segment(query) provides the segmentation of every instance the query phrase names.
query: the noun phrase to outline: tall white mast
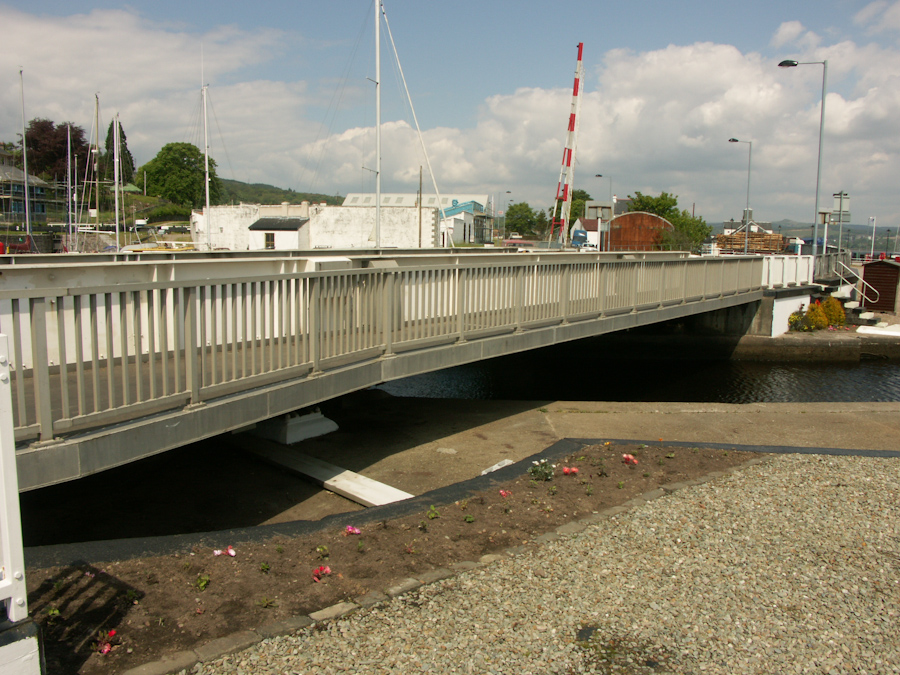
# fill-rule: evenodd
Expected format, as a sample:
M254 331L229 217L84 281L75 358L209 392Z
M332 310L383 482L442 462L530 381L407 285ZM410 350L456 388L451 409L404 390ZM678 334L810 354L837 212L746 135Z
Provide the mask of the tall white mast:
M72 208L73 210L72 197L71 146L71 124L67 124L67 152L66 175L66 214L68 241L66 246L71 246L72 232Z
M28 174L27 155L26 132L24 95L24 86L23 69L20 68L20 82L22 115L22 139L24 191L25 201L26 232L29 248L32 246L31 231L31 220L30 215Z
M120 172L120 147L119 124L119 115L117 113L113 121L113 129L114 137L113 141L114 159L114 191L116 246L117 252L120 247L120 240L119 236L120 232L119 219L119 194Z
M380 228L381 224L381 119L380 60L380 27L383 5L382 0L376 0L375 29L375 62L376 72L375 76L376 104L376 166L375 170L376 186L376 204L375 245L378 250L381 246Z
M209 187L210 182L209 173L209 152L208 129L207 106L207 91L208 85L203 85L202 90L204 125L204 153L205 175L205 200L204 221L207 233L207 249L211 250L210 196Z

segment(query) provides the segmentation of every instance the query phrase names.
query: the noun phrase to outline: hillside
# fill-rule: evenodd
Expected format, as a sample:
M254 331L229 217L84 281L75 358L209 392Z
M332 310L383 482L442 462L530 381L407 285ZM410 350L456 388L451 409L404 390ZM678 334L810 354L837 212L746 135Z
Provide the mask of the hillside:
M343 197L311 193L303 193L266 184L250 184L234 180L220 178L222 186L221 202L225 204L242 202L260 204L280 204L284 202L296 204L306 201L313 203L320 203L324 202L330 205L339 205L343 203Z

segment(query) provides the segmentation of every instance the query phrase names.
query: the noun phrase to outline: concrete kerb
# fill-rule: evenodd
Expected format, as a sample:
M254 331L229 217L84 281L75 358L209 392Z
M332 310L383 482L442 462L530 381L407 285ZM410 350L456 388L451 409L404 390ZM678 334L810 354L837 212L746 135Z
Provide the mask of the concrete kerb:
M194 650L182 651L125 671L122 675L169 675L192 667L199 662L212 661L252 646L263 640L295 633L317 623L336 620L351 613L378 605L416 590L427 584L435 583L524 552L527 547L517 546L501 553L482 556L478 562L468 561L453 563L450 569L441 568L424 573L418 577L400 579L382 592L373 591L350 602L342 602L310 614L294 617L253 630L240 631L214 640ZM580 536L588 527L679 490L702 484L768 461L767 458L753 458L724 472L716 471L695 480L672 484L646 492L620 506L612 507L560 527L533 540L530 546L540 546L558 541L568 536ZM798 448L700 443L671 443L666 446L723 448L771 454L812 454L881 457L900 457L900 451L880 451L825 448ZM605 439L563 439L541 452L495 473L502 475L494 477L501 482L517 475L533 461L545 458L549 460L556 459L577 450L580 446L604 443ZM466 494L481 489L482 479L490 478L491 474L428 493L450 493L456 498L458 494L449 488L463 489ZM644 441L615 439L609 441L618 444L651 444ZM379 514L374 520L384 519L385 515ZM474 482L478 484L477 488L467 485Z

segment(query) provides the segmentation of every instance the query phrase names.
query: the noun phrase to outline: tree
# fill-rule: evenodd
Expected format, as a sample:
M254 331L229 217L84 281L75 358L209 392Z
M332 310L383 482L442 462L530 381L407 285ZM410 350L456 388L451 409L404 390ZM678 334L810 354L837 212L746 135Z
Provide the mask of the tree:
M72 169L74 174L76 159L79 167L84 167L88 157L89 150L83 129L67 122L56 125L52 120L36 118L29 122L25 135L27 145L29 173L50 180L64 181L66 177L68 145L68 128L71 127Z
M155 157L137 171L137 181L141 184L146 173L148 192L174 203L194 208L201 208L205 203L204 156L197 147L189 143L170 143L163 147ZM209 164L210 186L210 204L220 204L221 185L215 171L215 161L210 157Z
M572 192L572 198L570 212L570 223L583 216L586 202L592 199L589 193L581 189L574 189ZM558 219L561 218L563 201L558 199L556 215Z
M668 220L673 226L675 230L664 234L660 243L661 247L666 250L699 250L702 243L712 233L712 227L708 225L702 217L693 216L686 210L679 211L677 207L677 196L662 192L658 198L636 192L634 196L629 195L631 202L629 211L642 211L656 214Z
M524 237L531 237L535 236L536 215L533 209L525 202L520 202L509 206L506 213L506 233L515 232L520 234Z
M121 184L125 184L133 182L135 174L135 165L133 157L127 146L127 139L123 127L119 123L119 147L120 169L120 180ZM115 175L114 162L115 153L114 144L114 121L110 123L105 143L105 165L104 176L105 180L113 181Z

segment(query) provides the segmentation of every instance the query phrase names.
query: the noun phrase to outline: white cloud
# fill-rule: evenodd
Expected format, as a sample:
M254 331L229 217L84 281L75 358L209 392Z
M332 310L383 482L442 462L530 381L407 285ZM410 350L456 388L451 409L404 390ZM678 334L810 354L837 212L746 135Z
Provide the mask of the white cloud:
M203 40L211 99L211 145L221 176L331 194L373 189L374 129L359 122L341 124L340 111L331 131L324 131L312 106L324 108L318 80L282 81L257 77L300 38L279 31L253 32L230 26L212 28L202 36L150 22L130 11L100 11L58 19L38 17L0 6L0 24L9 27L0 49L0 61L25 67L26 116L72 121L90 130L94 92L100 91L103 128L118 110L137 162L148 162L165 142L199 140L200 44ZM740 216L746 197L747 145L726 142L732 137L753 141L751 203L759 219L809 219L813 211L822 69L808 66L786 70L775 67L780 58L742 52L733 46L706 42L642 52L613 49L587 71L576 160L576 185L597 196L608 194L610 176L615 194L673 192L683 206L713 221ZM900 168L900 52L896 48L846 41L826 46L799 22L782 23L771 42L808 61L829 59L831 90L828 100L822 194L848 189L861 220L877 214L880 222L900 221L900 199L893 184ZM442 192L488 192L546 208L555 196L571 100L570 87L552 89L526 88L485 98L471 128L432 127L422 118L425 142ZM409 122L387 118L383 128L383 189L414 192L425 158ZM0 82L0 140L14 140L21 124L17 77ZM858 14L859 21L874 21L900 7L874 3ZM346 94L354 103L369 96L361 88Z
M802 24L798 21L789 21L781 24L770 42L771 46L776 48L780 48L795 41L805 30Z
M853 17L854 23L867 27L871 33L879 33L887 30L894 31L900 31L900 1L889 3L885 0L876 0L862 9Z

